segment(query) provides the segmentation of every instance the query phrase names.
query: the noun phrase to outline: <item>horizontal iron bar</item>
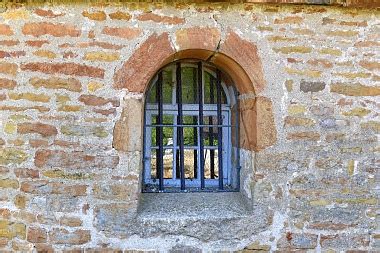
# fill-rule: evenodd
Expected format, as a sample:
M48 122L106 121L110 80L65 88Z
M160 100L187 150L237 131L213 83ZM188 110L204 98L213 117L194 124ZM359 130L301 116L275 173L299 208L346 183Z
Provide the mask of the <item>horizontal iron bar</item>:
M188 150L192 151L190 150L198 150L198 146L186 146L185 144L184 148L186 151ZM204 149L210 150L214 150L218 148L218 146L204 146ZM168 149L169 150L174 148L175 149L179 149L179 147L178 146L174 147L172 146L168 146L164 145L163 147L164 149ZM151 146L151 149L158 149L158 146Z
M232 127L235 125L210 125L206 124L200 125L194 125L188 124L190 125L182 124L158 124L154 125L146 125L146 127Z

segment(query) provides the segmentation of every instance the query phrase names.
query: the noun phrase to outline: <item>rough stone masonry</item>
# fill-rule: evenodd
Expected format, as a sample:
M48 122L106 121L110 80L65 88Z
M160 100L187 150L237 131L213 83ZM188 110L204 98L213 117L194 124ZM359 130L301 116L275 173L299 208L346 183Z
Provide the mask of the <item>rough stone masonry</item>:
M310 252L380 252L379 209L379 182L380 36L380 13L378 9L334 6L235 3L173 3L91 4L5 4L0 9L0 251L76 252L86 249L90 252L141 250L179 251ZM174 60L189 57L208 60L230 74L240 92L241 196L251 213L245 216L216 219L167 217L155 220L140 214L142 157L142 127L144 93L150 80L159 68Z

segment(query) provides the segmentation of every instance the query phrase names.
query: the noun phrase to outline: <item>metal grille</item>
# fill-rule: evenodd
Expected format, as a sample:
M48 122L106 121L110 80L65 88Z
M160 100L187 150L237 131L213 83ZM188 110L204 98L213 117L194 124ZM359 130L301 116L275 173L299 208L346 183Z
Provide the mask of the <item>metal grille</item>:
M232 133L238 138L236 93L234 89L229 88L223 81L225 74L213 66L200 62L175 62L160 70L155 77L148 92L145 106L144 139L144 171L143 192L237 191L239 187L239 151L237 143L233 149L232 144ZM235 101L234 125L232 125L231 100Z

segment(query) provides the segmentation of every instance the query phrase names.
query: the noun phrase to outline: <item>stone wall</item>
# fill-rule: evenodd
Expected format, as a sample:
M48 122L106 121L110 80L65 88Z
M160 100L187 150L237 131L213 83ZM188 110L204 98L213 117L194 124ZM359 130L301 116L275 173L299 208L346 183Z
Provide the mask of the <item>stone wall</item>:
M187 249L267 251L334 252L354 250L380 251L380 234L377 226L379 150L380 41L379 12L374 9L341 8L329 6L237 4L131 4L121 5L52 5L29 6L16 5L1 9L0 22L0 251L63 250L81 249L154 250ZM251 227L231 240L215 226L204 228L210 236L201 237L183 232L180 222L175 233L160 234L160 225L136 224L136 214L140 197L143 100L147 84L159 67L173 60L188 57L208 59L230 73L241 94L239 98L241 105L242 189L257 218L228 225ZM193 230L202 232L202 222ZM170 217L165 229L170 231Z

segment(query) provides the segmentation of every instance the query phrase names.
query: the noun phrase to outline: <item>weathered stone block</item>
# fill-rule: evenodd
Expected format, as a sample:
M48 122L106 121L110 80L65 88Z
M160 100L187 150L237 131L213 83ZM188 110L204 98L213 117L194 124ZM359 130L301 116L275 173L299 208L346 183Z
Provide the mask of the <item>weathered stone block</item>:
M240 101L239 109L240 111L240 143L241 147L245 149L259 151L267 147L272 145L276 142L277 136L277 132L274 120L272 105L272 103L270 99L263 97L258 97L255 99L245 99Z
M380 87L374 86L369 86L363 85L359 83L335 83L330 85L330 91L333 92L349 96L376 96L380 95Z
M37 181L26 181L22 182L21 187L21 191L29 193L38 194L60 194L72 196L85 196L86 194L87 189L87 185L68 185L64 183L60 182L49 182L45 180L41 180Z
M287 249L285 248L292 249L312 249L316 248L317 244L317 240L318 236L313 234L304 234L294 233L288 232L287 234L280 239L277 246L281 249Z
M131 19L132 15L126 12L118 11L115 12L111 13L110 12L109 16L111 19L118 20L123 20L127 21Z
M91 61L95 61L112 62L120 59L120 55L119 53L103 52L89 52L85 54L84 59L85 60Z
M13 89L17 86L17 82L16 81L5 78L0 78L0 89Z
M102 31L102 33L108 35L123 38L129 40L131 40L137 38L142 32L142 30L138 28L122 27L118 28L108 27L106 26Z
M284 119L285 126L290 126L294 127L301 126L308 127L313 126L315 125L315 121L311 119L307 118L296 117L288 116Z
M62 134L72 136L95 136L100 138L104 138L108 136L109 133L108 133L104 127L100 126L92 126L74 125L63 125L60 130Z
M18 65L14 63L0 62L0 73L2 73L7 74L12 76L16 76L18 68Z
M25 161L27 160L28 156L24 151L12 148L2 148L4 149L0 149L0 165L16 164L20 164Z
M217 28L208 28L195 27L191 28L180 29L176 33L176 42L180 50L195 49L203 49L211 51L215 51L217 47L220 40L221 34Z
M111 199L115 200L124 201L132 201L137 200L138 189L138 185L136 184L133 185L124 183L120 184L121 183L105 182L99 182L94 185L93 190L94 197L97 198L107 200Z
M80 218L76 217L63 216L60 220L60 225L65 226L73 227L77 227L81 226L83 222L82 221Z
M314 82L306 81L302 80L300 83L300 90L306 93L309 92L318 92L324 90L324 89L326 85L324 82Z
M166 24L173 25L184 24L186 19L178 17L163 16L155 14L151 12L147 12L149 13L144 13L138 16L137 19L140 21L153 21L153 22Z
M57 130L54 126L37 122L38 123L21 123L17 125L17 132L21 134L37 133L44 137L47 137L57 135Z
M7 188L18 189L19 187L19 182L17 180L13 179L0 179L0 188Z
M78 101L82 102L86 105L93 106L101 106L105 105L109 103L113 105L111 106L117 107L121 104L120 103L118 99L114 98L113 99L109 98L107 99L105 98L92 95L81 95L78 99Z
M116 122L113 132L113 146L116 150L121 151L127 152L136 151L142 151L142 136L143 114L143 104L141 99L136 99L130 98L125 101L123 111L120 120Z
M81 229L72 231L72 232L65 229L54 228L50 233L49 231L49 240L54 243L58 244L79 245L84 244L90 241L91 239L91 235L89 230L83 230Z
M119 161L119 157L111 155L87 155L83 152L79 151L69 152L54 150L37 150L35 157L35 165L38 167L53 167L85 169L94 168L115 168Z
M100 78L104 78L104 70L100 68L74 63L48 63L36 62L34 63L29 63L21 64L21 70L28 71L37 72L41 72L47 74L54 74L58 73L68 75L80 76L84 76Z
M37 37L44 35L51 35L57 37L62 37L66 36L75 37L79 37L81 33L82 32L73 25L65 24L57 24L46 22L41 22L39 23L27 23L23 26L22 30L23 34L27 35L31 35Z
M13 35L14 34L10 26L6 24L0 24L0 35L9 36Z
M82 90L81 83L77 80L73 78L64 79L55 77L51 77L53 78L44 79L38 78L32 78L29 80L32 85L33 86L37 88L42 87L49 89L65 89L71 91L79 92Z
M40 243L47 242L47 232L44 228L36 227L29 227L28 230L27 237L27 241L34 243Z
M50 97L48 95L42 94L38 94L26 92L27 93L9 93L8 95L10 99L17 100L28 100L34 102L41 102L46 103L50 101Z
M89 18L87 19L98 21L102 21L106 20L107 17L104 11L97 11L91 12L87 11L83 11L82 14L83 16Z

